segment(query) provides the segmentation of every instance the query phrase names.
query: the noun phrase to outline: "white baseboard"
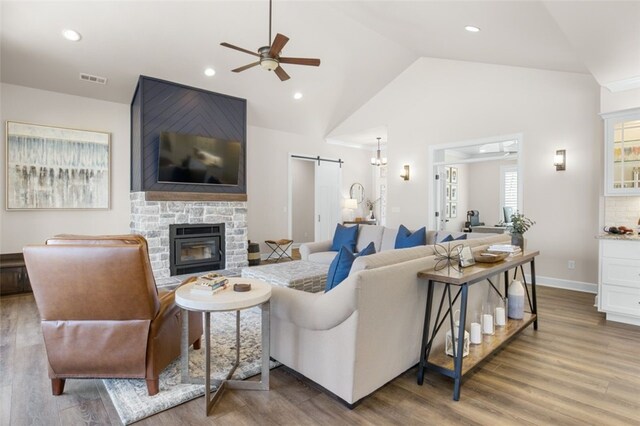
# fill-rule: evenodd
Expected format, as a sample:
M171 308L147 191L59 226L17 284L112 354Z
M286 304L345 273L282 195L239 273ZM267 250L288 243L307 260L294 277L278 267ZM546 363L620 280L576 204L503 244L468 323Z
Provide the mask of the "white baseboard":
M597 294L598 287L597 284L577 281L568 280L555 278L536 275L536 285L565 289L589 293ZM528 283L530 283L531 276L529 274L525 274Z

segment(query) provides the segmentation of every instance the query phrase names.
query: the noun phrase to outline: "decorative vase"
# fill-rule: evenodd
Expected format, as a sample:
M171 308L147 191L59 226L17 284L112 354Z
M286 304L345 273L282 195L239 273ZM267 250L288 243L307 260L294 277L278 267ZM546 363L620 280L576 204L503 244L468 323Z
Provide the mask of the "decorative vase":
M521 281L514 279L511 283L508 288L508 317L514 319L522 319L524 315L525 291L524 287Z
M369 213L369 215L367 219L369 220L373 220L375 219L374 215L373 210L370 210Z
M522 234L515 233L511 234L511 244L520 247L520 248L523 252L525 248L525 242L524 235Z

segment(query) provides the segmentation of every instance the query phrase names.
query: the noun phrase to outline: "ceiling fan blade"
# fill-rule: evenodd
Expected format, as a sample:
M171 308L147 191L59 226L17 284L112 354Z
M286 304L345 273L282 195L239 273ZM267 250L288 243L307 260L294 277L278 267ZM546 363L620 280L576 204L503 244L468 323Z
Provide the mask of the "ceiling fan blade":
M260 64L260 61L258 61L253 63L237 68L232 70L232 72L241 72L245 70L253 67Z
M269 51L269 55L273 57L274 56L278 55L289 40L289 38L279 33L275 36L275 37Z
M280 63L293 64L302 65L315 66L319 66L321 61L319 60L321 59L307 58L284 58L282 57L278 59Z
M225 47L240 51L255 56L259 57L261 56L257 53L238 47L225 42L222 42L221 45Z
M276 75L280 78L281 81L285 81L289 79L290 77L283 69L283 68L279 66L274 70Z

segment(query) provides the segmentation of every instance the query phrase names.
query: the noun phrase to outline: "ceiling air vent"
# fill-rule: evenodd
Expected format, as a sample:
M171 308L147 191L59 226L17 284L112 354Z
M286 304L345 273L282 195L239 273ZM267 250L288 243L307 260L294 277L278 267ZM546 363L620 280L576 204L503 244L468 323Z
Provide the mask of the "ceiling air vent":
M105 85L107 82L107 78L98 76L91 75L84 73L80 73L80 79L86 81L94 83L101 84Z

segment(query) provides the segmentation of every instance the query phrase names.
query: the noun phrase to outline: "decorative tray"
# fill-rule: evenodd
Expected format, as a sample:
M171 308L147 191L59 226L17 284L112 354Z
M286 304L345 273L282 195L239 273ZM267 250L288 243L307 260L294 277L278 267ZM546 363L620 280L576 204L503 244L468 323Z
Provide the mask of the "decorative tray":
M483 252L479 253L474 253L474 261L482 263L493 263L501 261L505 259L509 256L509 253L494 253Z

